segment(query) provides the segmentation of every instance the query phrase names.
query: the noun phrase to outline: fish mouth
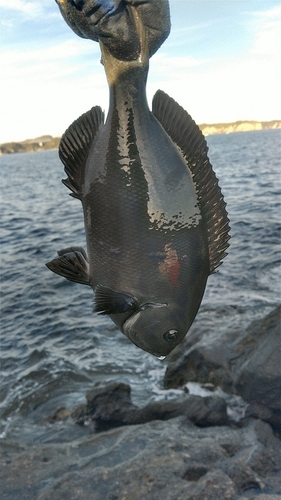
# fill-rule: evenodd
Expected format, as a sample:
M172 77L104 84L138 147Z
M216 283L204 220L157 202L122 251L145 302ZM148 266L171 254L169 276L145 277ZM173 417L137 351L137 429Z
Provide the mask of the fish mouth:
M129 337L130 339L136 346L144 351L149 353L158 358L166 357L166 354L164 354L149 348L147 346L144 342L142 342L139 336L139 332L135 333L135 338ZM149 326L154 326L152 325L151 325Z
M160 359L164 359L176 346L180 342L174 343L176 344L171 343L161 344L162 335L161 334L160 339L153 335L153 329L162 324L163 324L163 320L157 320L151 322L144 327L137 329L133 327L125 328L125 334L136 346L145 351ZM163 327L163 332L167 329Z
M143 302L135 312L129 316L123 324L122 331L136 346L149 353L159 358L167 355L171 350L171 346L165 343L163 336L166 329L165 327L169 321L169 304L163 302L159 303L155 302Z
M138 329L134 328L133 323L138 319L132 320L132 325L128 324L129 319L126 323L124 331L125 335L129 338L131 342L144 351L149 353L158 358L164 358L171 351L158 350L157 348L153 349L153 343L149 346L149 340L152 340L150 336L146 334L148 330L162 323L162 320L156 320L149 323L143 327ZM145 341L147 337L148 342Z
M134 342L134 343L138 342L140 344L144 343L140 340L140 335L145 332L148 328L155 326L161 322L162 321L158 320L150 323L144 327L140 329L136 330L137 329L131 328L129 331L129 336L130 340Z
M138 319L145 304L144 304L139 311L129 317L125 322L122 329L124 334L138 347L145 351L150 353L156 356L162 355L147 346L142 337L146 332L148 328L152 328L162 322L159 320L155 320L150 322L146 325L141 328L137 328L134 326Z

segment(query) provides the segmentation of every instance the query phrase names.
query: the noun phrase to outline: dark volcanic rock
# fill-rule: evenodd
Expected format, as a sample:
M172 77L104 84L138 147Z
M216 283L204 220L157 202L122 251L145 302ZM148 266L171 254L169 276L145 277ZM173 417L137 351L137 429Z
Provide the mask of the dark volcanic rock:
M64 499L79 500L226 500L259 499L260 494L265 493L277 495L281 493L280 477L281 459L280 441L275 438L269 425L261 421L251 420L241 428L218 427L200 428L191 423L185 416L167 421L155 421L144 424L121 427L91 435L86 432L84 437L65 443L30 443L14 445L3 440L1 449L0 472L0 500L60 500Z
M91 420L96 421L96 428L99 429L106 430L112 427L116 427L130 423L136 423L138 422L133 422L137 408L132 402L130 393L131 389L129 385L122 383L113 383L105 386L97 384L95 388L87 393L87 404L79 406L72 414L72 416L77 423L82 425Z
M255 321L248 330L246 336L237 346L241 353L235 364L234 377L234 387L237 393L241 395L245 400L254 403L260 403L274 411L281 411L281 326L280 317L281 307L269 314L262 322Z
M171 400L150 403L143 408L139 408L132 403L130 392L131 390L129 385L121 383L114 383L104 386L97 386L87 394L87 404L80 407L73 412L72 416L77 423L82 425L87 424L91 421L95 421L95 430L102 431L114 427L144 423L155 420L167 420L182 415L186 416L197 425L203 427L213 425L225 425L228 421L226 410L226 404L224 400L216 396L204 398L197 396L186 394L179 398Z
M269 422L277 429L281 430L281 358L280 307L278 307L263 320L253 322L246 331L239 334L231 332L221 336L213 336L206 334L200 336L197 331L186 343L187 347L175 360L175 355L169 364L164 379L165 388L178 387L189 381L209 382L221 387L225 391L241 395L244 400L252 404L253 412L258 412L260 418L266 415L265 420Z
M65 420L66 419L71 415L71 412L64 407L61 407L54 411L45 419L45 423L53 423Z

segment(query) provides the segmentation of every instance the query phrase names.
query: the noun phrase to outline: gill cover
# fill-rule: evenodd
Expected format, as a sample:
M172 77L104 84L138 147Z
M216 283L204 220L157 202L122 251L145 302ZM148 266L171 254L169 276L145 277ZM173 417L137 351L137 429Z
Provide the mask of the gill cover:
M181 342L185 335L185 329L181 326L180 322L171 305L165 304L159 304L150 303L142 305L140 309L131 315L124 323L122 329L124 334L136 345L140 348L158 357L166 356Z

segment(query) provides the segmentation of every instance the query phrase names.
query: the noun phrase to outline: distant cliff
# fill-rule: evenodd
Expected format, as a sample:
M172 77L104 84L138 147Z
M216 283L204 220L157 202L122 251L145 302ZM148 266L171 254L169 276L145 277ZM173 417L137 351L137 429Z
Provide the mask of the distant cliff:
M205 136L217 134L227 134L237 132L245 132L257 130L272 129L281 129L281 120L273 120L268 122L248 121L239 121L231 123L207 124L203 124L199 125L200 128Z
M273 129L281 129L281 120L273 120L268 122L248 121L239 121L231 123L207 124L201 124L199 127L205 136L217 134L227 134L237 132L244 132L256 130ZM48 150L53 149L57 149L59 144L60 138L47 135L32 139L27 140L20 142L13 142L5 143L0 145L0 155L7 154L24 152Z
M20 142L11 142L5 143L0 145L0 154L6 154L26 152L36 151L40 151L53 149L57 149L59 144L60 138L58 137L54 138L50 135L46 135L33 139L31 139Z

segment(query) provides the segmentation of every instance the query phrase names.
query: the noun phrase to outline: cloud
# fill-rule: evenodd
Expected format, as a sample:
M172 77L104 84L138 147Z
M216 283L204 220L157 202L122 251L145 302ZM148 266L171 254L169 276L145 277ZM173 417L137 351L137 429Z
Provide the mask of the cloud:
M246 57L229 60L217 61L182 71L182 67L170 69L167 64L166 73L159 74L157 66L151 65L151 72L148 85L149 101L158 88L162 89L182 105L198 123L204 123L227 122L251 119L264 121L281 118L281 107L277 97L281 86L281 80L276 73L276 67L275 62L269 59L264 61L254 57Z
M93 73L99 65L100 54L98 44L77 38L72 38L56 44L41 46L37 48L26 50L25 48L2 51L0 54L0 67L5 69L3 75L1 88L2 98L11 99L11 88L16 87L20 93L23 86L28 87L29 85L30 91L37 83L55 82L68 78L79 79Z
M154 92L160 87L183 106L199 124L251 119L262 120L281 119L281 108L279 95L281 86L279 49L281 45L278 41L281 16L281 7L263 11L250 12L243 14L245 26L248 30L247 45L243 47L243 51L223 53L207 58L204 50L197 51L200 57L189 56L184 36L180 35L190 28L179 28L178 35L174 39L180 46L175 51L169 40L151 60L148 81L148 98L150 103ZM0 142L30 138L45 134L60 135L74 119L96 104L106 109L108 104L108 89L103 68L100 63L100 53L98 44L77 37L66 30L57 38L48 37L36 43L29 41L15 44L16 49L0 52L0 66L3 70L1 85L1 133ZM26 15L32 16L31 7L37 4L39 9L47 8L49 0L39 2L10 0L9 8L26 9ZM201 36L204 25L198 24L194 29L194 35ZM55 15L57 11L54 1L50 10L48 7L48 15ZM5 3L0 0L0 7Z
M11 10L19 12L27 17L35 17L42 14L43 10L43 5L41 4L45 2L39 2L20 0L9 0L7 3L7 0L0 0L0 7L9 11Z
M168 44L170 48L174 48L182 45L182 40L187 38L189 44L197 42L197 43L204 38L205 33L214 23L210 21L211 22L199 23L191 26L187 26L178 28L172 28L172 32L166 43L166 45ZM171 37L172 34L172 39Z
M255 32L254 42L252 47L251 52L258 55L279 56L280 52L281 42L281 5L276 7L265 11L261 11L253 13L252 16L253 17L252 21Z
M70 58L72 65L77 56L81 59L86 55L90 56L92 53L94 58L96 58L96 54L99 53L99 48L97 43L82 41L78 38L71 38L58 44L45 46L27 50L24 48L17 48L14 50L8 50L0 54L0 64L5 66L6 71L12 70L15 66L20 65L24 66L32 64L44 64L49 61L54 62L59 60L65 63Z
M162 75L167 76L167 67L170 73L172 72L177 74L180 79L182 73L191 68L202 66L207 62L207 59L201 58L195 58L192 56L173 56L165 52L160 52L155 54L151 60L150 67L157 67L157 73Z
M164 52L160 52L151 59L148 87L149 102L157 89L161 88L181 104L193 117L199 123L227 122L251 119L264 121L281 118L281 105L279 96L281 85L281 75L279 69L281 65L280 53L281 41L281 6L263 11L245 13L247 28L251 34L248 45L236 55L231 53L211 58L174 57Z
M0 65L4 70L1 82L1 88L0 143L16 140L21 140L49 133L53 135L61 135L71 122L94 105L100 104L103 108L107 104L108 90L103 68L100 63L100 53L98 44L74 37L56 45L41 47L30 50L20 49L0 53Z

